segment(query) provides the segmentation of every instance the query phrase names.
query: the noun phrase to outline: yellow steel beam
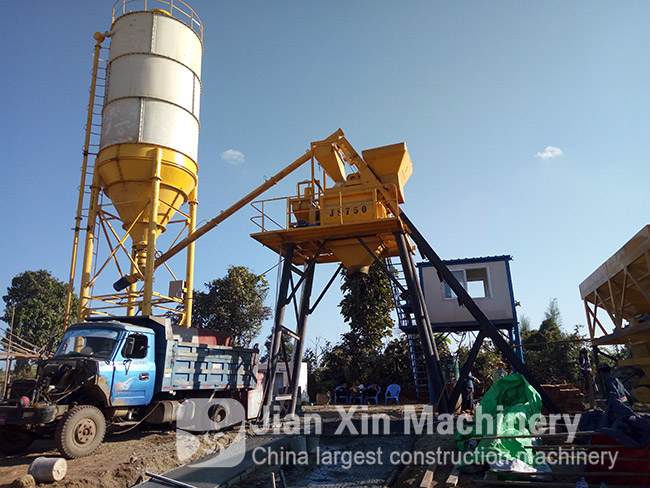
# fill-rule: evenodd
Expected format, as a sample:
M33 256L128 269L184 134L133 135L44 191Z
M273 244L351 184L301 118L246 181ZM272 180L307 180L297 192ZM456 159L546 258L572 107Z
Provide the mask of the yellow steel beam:
M74 290L74 284L80 233L82 220L84 193L86 185L86 180L88 165L89 148L92 131L92 124L97 83L97 76L100 58L101 44L110 34L96 32L94 36L96 41L93 59L93 65L87 117L82 165L77 209L75 219L73 246L70 270L68 284L68 290L66 302L66 311L65 315L64 328L68 327L70 321L72 297Z

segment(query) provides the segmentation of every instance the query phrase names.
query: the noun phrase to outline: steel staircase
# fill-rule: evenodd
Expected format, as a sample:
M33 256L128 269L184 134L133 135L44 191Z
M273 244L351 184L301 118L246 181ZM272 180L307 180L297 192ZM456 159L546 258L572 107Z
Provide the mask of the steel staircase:
M398 319L398 325L401 331L407 335L409 351L417 400L424 402L429 402L429 384L425 358L420 339L412 313L409 313L409 301L402 297L402 291L394 281L390 280L394 300ZM387 258L386 263L388 270L395 276L396 280L406 288L406 282L403 275L400 261Z

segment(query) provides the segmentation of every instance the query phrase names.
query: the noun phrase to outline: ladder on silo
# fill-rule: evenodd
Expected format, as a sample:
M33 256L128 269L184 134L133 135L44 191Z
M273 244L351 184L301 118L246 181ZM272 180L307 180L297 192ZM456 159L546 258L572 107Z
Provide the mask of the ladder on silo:
M402 298L402 291L394 280L390 280L400 330L407 335L409 352L416 395L418 401L429 402L429 381L426 366L426 362L419 335L411 313L408 313L408 301ZM395 276L396 280L406 288L406 281L403 274L401 262L390 258L386 258L386 264L389 271Z
M106 88L107 74L107 66L106 59L102 58L102 53L108 53L108 48L101 45L108 36L95 34L96 43L94 51L93 66L89 98L87 122L84 127L85 133L80 183L78 190L79 196L74 228L74 239L68 287L68 294L66 308L65 326L69 326L71 314L71 302L74 291L74 284L79 243L79 239L81 231L88 228L89 203L94 167L94 161L99 151L99 142L101 131L101 120ZM93 249L93 273L96 266L98 249L98 233L96 233Z

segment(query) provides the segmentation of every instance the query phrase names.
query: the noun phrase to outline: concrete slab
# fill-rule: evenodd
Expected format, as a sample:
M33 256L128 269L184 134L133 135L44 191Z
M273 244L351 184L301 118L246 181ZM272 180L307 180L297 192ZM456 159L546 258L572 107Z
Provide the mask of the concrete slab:
M275 450L286 446L288 442L287 436L277 435L248 436L244 444L240 442L239 448L233 445L229 446L234 448L230 457L217 454L212 454L170 471L164 474L167 477L198 488L224 488L232 486L249 476L256 469L260 467L253 462L252 452L255 448L260 447ZM169 484L153 479L136 486L142 488L169 488Z

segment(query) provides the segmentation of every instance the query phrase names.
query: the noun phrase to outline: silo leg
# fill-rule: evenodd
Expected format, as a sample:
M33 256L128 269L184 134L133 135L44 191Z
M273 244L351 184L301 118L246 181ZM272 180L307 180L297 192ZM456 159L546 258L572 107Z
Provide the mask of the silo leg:
M144 316L152 315L153 281L156 243L157 225L161 177L162 149L157 148L154 163L154 169L151 181L152 182L150 206L146 254L146 258L142 312Z

